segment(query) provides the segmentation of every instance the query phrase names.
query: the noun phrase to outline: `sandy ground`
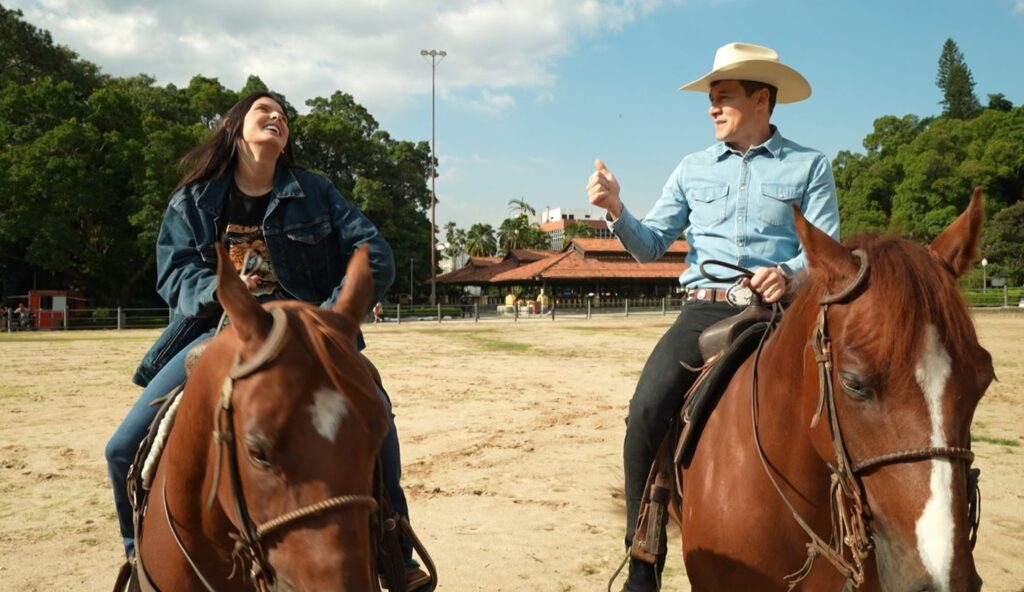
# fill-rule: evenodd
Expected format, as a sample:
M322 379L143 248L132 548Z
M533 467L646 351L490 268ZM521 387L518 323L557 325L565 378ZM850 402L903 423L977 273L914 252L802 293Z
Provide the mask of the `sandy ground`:
M601 591L621 558L622 504L614 493L621 489L621 446L627 402L644 359L673 318L660 316L551 321L381 325L366 325L369 356L378 364L394 400L404 453L406 491L411 499L413 522L438 563L442 591ZM0 334L0 591L110 590L121 550L103 458L104 443L139 392L128 381L137 360L156 336L154 331ZM983 344L993 353L1000 382L993 384L979 409L974 429L984 497L982 532L975 555L988 591L1024 592L1024 447L1024 398L1024 315L987 313L977 316ZM665 590L688 590L679 552L670 552Z

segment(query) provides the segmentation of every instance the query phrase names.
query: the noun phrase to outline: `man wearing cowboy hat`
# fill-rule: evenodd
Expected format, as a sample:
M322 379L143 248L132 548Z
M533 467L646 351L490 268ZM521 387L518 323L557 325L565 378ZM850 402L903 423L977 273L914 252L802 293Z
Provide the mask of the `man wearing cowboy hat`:
M712 258L754 270L754 276L741 285L758 292L768 304L783 298L792 277L807 266L792 220L791 204L797 204L809 221L838 240L838 209L832 168L825 155L784 138L769 120L776 103L800 102L812 95L808 82L797 71L781 63L775 50L747 43L730 43L717 50L712 72L680 88L707 93L717 142L708 149L686 156L670 176L658 200L641 221L634 217L620 199L620 184L600 159L588 183L589 202L606 209L609 228L639 262L656 261L683 230L690 247L688 266L679 279L687 294L679 317L654 348L646 363L630 403L624 447L625 488L627 505L626 545L631 545L645 483L655 453L696 374L679 363L698 368L702 363L696 340L704 328L738 312L737 305L744 305L740 291L702 276L699 265ZM633 558L624 592L657 590L660 569Z

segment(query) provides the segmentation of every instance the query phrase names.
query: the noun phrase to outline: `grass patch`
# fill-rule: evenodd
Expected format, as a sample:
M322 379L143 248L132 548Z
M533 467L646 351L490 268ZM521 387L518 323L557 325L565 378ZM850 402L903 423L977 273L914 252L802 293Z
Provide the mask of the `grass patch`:
M619 326L592 326L573 325L569 326L560 326L559 329L563 329L569 331L581 333L597 333L620 332L629 330L625 327Z
M24 399L29 396L36 393L35 387L5 385L7 386L0 388L0 399L8 400L19 399Z
M476 335L478 336L468 336L473 345L474 349L479 352L524 352L530 350L533 346L529 344L504 340L500 339Z
M972 435L971 441L1011 447L1020 447L1020 442L1015 438L999 438L976 435Z
M460 329L458 330L451 330L421 331L425 333L433 334L439 337L454 337L468 343L472 349L478 353L483 352L524 352L530 350L534 347L530 344L506 340L493 335L498 332L491 329L470 329L466 330Z

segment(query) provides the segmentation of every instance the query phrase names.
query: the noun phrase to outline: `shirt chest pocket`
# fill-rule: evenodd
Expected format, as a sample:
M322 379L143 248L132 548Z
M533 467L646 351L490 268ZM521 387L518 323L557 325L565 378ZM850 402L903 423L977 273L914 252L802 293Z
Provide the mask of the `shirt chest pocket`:
M690 223L698 226L711 226L724 220L726 216L729 190L729 185L716 185L714 186L702 186L689 188L686 193L690 208Z
M305 277L308 282L318 274L322 273L331 265L331 259L338 257L336 242L330 238L333 232L330 221L324 220L307 225L289 228L285 231L287 255L290 271ZM281 276L281 270L277 271Z
M298 228L293 228L286 233L288 239L293 242L305 245L314 245L320 243L322 239L329 235L332 229L329 221L323 221L312 225Z
M793 217L791 209L792 204L800 205L800 198L803 192L802 187L796 184L762 183L757 210L758 218L765 224L771 226L785 226L791 224Z

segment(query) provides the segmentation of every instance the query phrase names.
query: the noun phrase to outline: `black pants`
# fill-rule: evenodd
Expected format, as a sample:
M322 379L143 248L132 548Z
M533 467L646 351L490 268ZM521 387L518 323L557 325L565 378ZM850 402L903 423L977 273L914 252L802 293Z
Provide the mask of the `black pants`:
M697 373L686 370L680 363L681 361L692 367L699 367L703 364L698 347L698 337L704 329L722 319L738 314L742 309L726 303L706 303L698 301L686 303L677 319L659 341L646 361L629 406L623 452L627 517L625 541L628 548L632 542L644 488L651 464L673 417L679 412L683 396L696 379Z

